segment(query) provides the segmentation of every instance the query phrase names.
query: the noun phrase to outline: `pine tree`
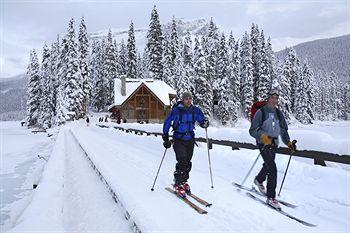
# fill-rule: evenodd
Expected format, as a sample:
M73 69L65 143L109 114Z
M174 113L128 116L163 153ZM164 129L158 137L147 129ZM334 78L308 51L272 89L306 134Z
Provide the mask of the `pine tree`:
M156 6L154 6L152 11L151 16L148 33L147 36L147 47L149 59L149 67L150 75L152 78L162 80L163 78L163 66L162 62L163 46L162 48L163 43L163 39L161 27L157 10L156 11Z
M116 65L117 65L115 54L115 49L111 30L109 30L104 46L104 54L102 55L104 60L103 64L104 70L103 68L104 77L105 81L104 82L105 87L106 85L107 94L104 100L105 101L104 105L109 105L113 103L114 99L114 80L117 76L117 69ZM127 58L126 63L128 66L128 57L125 58ZM128 67L126 71L127 73L128 71ZM136 74L136 69L135 72Z
M68 110L67 110L65 101L66 97L65 88L67 78L68 56L68 47L67 38L63 36L61 44L59 56L59 60L57 68L58 72L57 77L57 82L56 87L57 85L56 106L56 110L55 125L61 125L65 123L66 122L67 114Z
M309 75L309 72L308 67L304 66L303 71L303 75L299 75L297 80L296 81L295 99L294 104L295 112L295 116L297 120L304 124L310 124L312 119L310 115L309 114L310 110L308 105L309 99L308 101L307 86L308 77L305 76Z
M106 54L105 49L106 51L106 42L104 38L100 43L97 44L98 51L96 59L97 61L97 74L95 82L93 98L94 102L93 105L96 109L98 111L103 111L105 108L106 104L110 97L109 94L109 81L107 78L106 72L107 72L105 67L109 67L105 65L106 60L105 56Z
M262 62L262 50L261 52L262 46L262 40L260 32L258 28L258 25L252 23L250 39L252 50L252 67L253 77L254 97L254 101L262 100L258 98L262 96L260 95L265 95L263 91L263 93L259 95L259 88L261 75L262 67L261 68ZM262 68L266 70L266 67ZM262 78L266 80L266 77Z
M283 114L287 122L289 122L291 118L290 117L291 112L290 107L290 102L288 102L289 98L290 90L290 85L289 80L284 77L283 72L283 63L279 60L276 65L276 71L275 73L276 75L272 81L272 88L275 89L279 90L279 102L278 107L281 111Z
M83 118L86 114L86 110L89 96L90 96L91 89L91 85L89 75L89 45L87 31L84 18L82 18L80 23L78 39L79 43L78 45L79 57L79 66L81 71L81 75L82 81L80 84L83 91L83 97L82 110Z
M60 64L60 45L59 36L57 36L57 41L52 44L51 49L50 63L52 83L53 83L52 96L53 94L52 105L52 109L53 115L51 121L54 125L55 123L55 117L57 113L56 110L58 92L59 84L59 76L58 76Z
M129 29L127 45L127 77L129 78L133 78L133 79L137 78L137 63L136 46L133 22L131 22Z
M169 85L173 87L175 87L175 79L174 75L175 73L174 71L175 65L172 59L173 59L173 57L170 44L171 44L171 40L170 42L166 37L164 40L164 51L163 60L164 68L164 72L163 77L164 75L164 81Z
M194 70L193 69L193 60L192 47L192 43L191 36L189 32L187 32L183 42L182 53L182 58L183 66L184 70L182 80L182 86L183 84L186 88L188 92L189 91L194 95L195 95L193 75Z
M210 118L212 114L213 99L212 88L210 81L207 79L206 70L206 63L204 53L199 41L196 37L195 41L194 54L194 73L195 87L196 91L195 96L194 103L200 107L207 118Z
M231 51L233 51L235 49L235 45L236 43L232 33L232 32L231 30L229 37L227 45L228 45L228 49Z
M253 103L254 97L253 75L252 52L252 48L250 40L249 34L246 32L242 39L241 44L240 56L241 58L240 66L241 76L241 101L242 109L244 113L245 117L249 118L250 116L250 110Z
M298 78L301 74L300 62L297 56L295 51L292 49L290 49L287 55L285 60L284 71L284 75L288 80L289 78L290 87L289 98L288 103L290 100L290 107L293 113L294 111L294 105L295 97L296 83L298 79Z
M52 105L53 103L53 94L54 84L52 81L52 77L50 63L50 51L47 45L45 44L43 48L42 62L40 75L41 85L40 83L41 88L40 109L39 123L42 128L46 129L51 127L53 114L54 114Z
M232 123L236 123L238 119L239 110L240 104L240 84L239 77L240 79L239 66L239 59L240 61L239 52L239 45L238 40L236 44L233 39L232 43L234 43L233 51L232 49L230 52L229 58L228 73L227 71L228 78L230 82L231 93L230 102L231 106L230 107L231 114L230 112L230 119Z
M27 92L28 96L27 101L27 126L30 127L36 126L38 125L38 121L40 114L41 91L40 78L40 69L38 60L37 55L34 49L31 51L30 58L30 62L27 69L28 82L27 87Z
M226 39L224 34L222 34L218 50L217 65L217 80L218 85L217 90L218 104L218 108L217 117L219 118L223 125L227 124L230 120L230 115L232 112L230 108L232 107L232 97L233 93L232 92L231 81L228 75L228 68L229 64L228 55L228 49L226 45Z
M212 18L209 23L208 33L207 38L205 41L206 44L204 49L206 57L208 67L207 68L207 74L210 78L211 82L213 86L213 94L214 102L217 102L219 97L218 96L218 92L220 81L218 77L219 70L218 72L219 67L217 63L218 61L218 53L220 40L219 39L218 29L216 25L213 21Z
M170 43L169 45L171 54L172 56L172 61L174 65L177 53L179 49L179 42L177 30L177 26L175 18L173 16L171 30Z
M311 120L315 120L314 112L315 106L315 93L314 80L314 76L313 72L307 62L306 62L303 67L302 73L303 79L305 83L306 92L307 100L306 98L307 104L307 113L310 119L310 121L311 123Z
M126 75L127 73L127 50L123 40L122 39L120 47L118 60L117 64L118 64L117 68L119 76L120 75Z
M81 71L79 65L78 55L77 48L77 44L75 40L74 19L71 19L69 23L67 35L66 34L67 52L66 56L67 66L66 75L64 84L65 96L65 101L67 110L75 113L75 117L79 117L82 109L84 98L84 93L82 87L82 80Z
M328 94L328 111L329 115L328 116L330 120L334 120L337 119L338 113L337 103L338 99L336 83L336 80L338 80L338 78L336 74L332 71L330 75L328 77L328 89L329 87Z
M260 40L260 44L261 48L259 49L260 53L260 62L258 63L259 67L258 74L259 74L257 82L256 95L255 99L261 101L267 99L269 90L271 89L271 79L272 73L271 75L270 65L271 61L269 60L270 58L268 52L268 48L266 44L265 44L263 31L261 31Z

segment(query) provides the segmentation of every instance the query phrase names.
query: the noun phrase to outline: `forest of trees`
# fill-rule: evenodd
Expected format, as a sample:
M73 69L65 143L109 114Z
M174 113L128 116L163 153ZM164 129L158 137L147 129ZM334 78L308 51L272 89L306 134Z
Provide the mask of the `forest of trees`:
M303 124L310 124L314 120L323 120L348 119L350 115L350 83L339 82L334 72L322 73L312 70L306 61L300 61L295 51L291 48L283 60L279 61L275 59L270 40L255 23L241 38L234 38L233 34L226 35L220 32L213 19L210 20L207 34L200 36L195 36L187 32L183 39L178 36L176 18L172 20L170 33L164 33L156 7L153 7L151 15L145 48L142 52L137 50L133 22L130 23L127 42L113 40L111 29L106 37L100 40L89 40L84 18L81 19L77 36L76 36L74 19L70 19L66 35L61 38L57 35L57 40L49 46L45 44L43 48L42 60L39 64L36 50L31 51L27 74L29 78L28 84L27 125L44 128L60 125L72 117L84 117L87 111L105 111L114 101L113 80L121 75L139 79L150 78L163 80L175 89L179 95L188 89L193 95L194 103L202 108L206 116L219 121L223 125L234 125L240 117L249 118L250 110L253 102L266 99L268 91L272 88L280 89L280 107L288 121L294 117Z

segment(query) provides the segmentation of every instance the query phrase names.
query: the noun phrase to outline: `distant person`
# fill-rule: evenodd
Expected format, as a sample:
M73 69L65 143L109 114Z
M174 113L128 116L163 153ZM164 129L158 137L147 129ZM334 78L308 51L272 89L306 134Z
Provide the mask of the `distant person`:
M89 122L90 122L88 115L86 118L87 128L89 126Z

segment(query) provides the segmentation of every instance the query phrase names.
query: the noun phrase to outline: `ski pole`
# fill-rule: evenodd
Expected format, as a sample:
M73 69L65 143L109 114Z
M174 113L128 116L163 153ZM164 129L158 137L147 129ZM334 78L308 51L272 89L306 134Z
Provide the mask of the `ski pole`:
M151 189L151 191L154 191L154 187L159 173L161 167L166 154L168 148L165 149L165 150L160 164L155 178L154 181L153 185Z
M243 186L250 174L257 162L261 154L261 151L255 160L253 164L249 170L247 174L243 180L241 184L241 186ZM262 151L264 149L263 147Z
M289 159L284 175L281 185L280 189L279 190L278 196L280 196L281 191L285 180L286 176L291 160L293 153L292 153L289 158ZM293 140L292 143L295 147L295 144L298 142L295 140Z
M211 163L209 149L209 142L207 128L205 128L206 134L207 148L208 156L209 168L210 172L211 184L211 188L214 188L213 183L212 174Z

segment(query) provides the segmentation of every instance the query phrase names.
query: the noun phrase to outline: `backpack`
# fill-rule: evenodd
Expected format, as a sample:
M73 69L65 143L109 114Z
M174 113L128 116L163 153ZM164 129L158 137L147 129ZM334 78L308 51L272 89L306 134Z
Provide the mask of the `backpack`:
M255 101L251 108L250 118L251 124L257 111L266 105L268 103L265 101L257 101L256 103ZM276 112L278 119L281 125L281 113L279 109L277 108L276 107ZM266 115L265 111L261 111L262 113L262 121L263 123L266 119Z

